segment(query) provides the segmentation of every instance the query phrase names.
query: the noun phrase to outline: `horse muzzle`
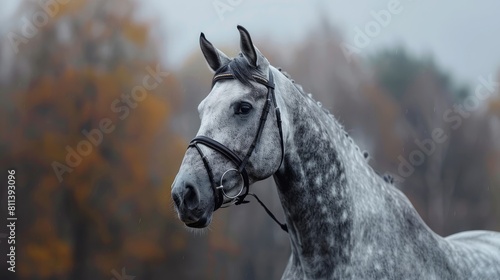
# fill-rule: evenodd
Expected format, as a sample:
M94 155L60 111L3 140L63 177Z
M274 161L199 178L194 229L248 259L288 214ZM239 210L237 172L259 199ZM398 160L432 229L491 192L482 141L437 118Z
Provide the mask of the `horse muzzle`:
M213 205L207 202L214 200L212 199L204 198L200 191L191 180L188 179L183 176L178 175L173 184L171 193L175 208L178 214L180 220L190 227L197 228L202 228L207 226L210 224L213 210Z

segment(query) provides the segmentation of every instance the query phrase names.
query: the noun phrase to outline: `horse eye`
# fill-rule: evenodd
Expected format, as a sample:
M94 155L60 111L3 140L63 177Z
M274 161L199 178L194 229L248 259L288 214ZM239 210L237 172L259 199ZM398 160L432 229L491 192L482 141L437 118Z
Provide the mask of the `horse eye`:
M237 108L235 113L238 114L246 115L247 114L252 110L252 105L246 102L241 102Z

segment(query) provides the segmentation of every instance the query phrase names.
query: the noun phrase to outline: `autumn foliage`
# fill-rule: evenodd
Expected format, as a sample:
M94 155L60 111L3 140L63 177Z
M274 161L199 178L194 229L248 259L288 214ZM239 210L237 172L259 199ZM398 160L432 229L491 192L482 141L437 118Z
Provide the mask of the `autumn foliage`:
M36 36L18 44L19 50L15 57L15 66L28 65L27 69L18 70L18 75L3 85L0 138L3 168L16 167L20 179L17 190L19 226L17 233L17 273L20 278L47 279L111 279L113 270L120 272L124 266L129 274L136 275L154 264L164 262L185 247L187 243L184 232L177 226L170 200L170 185L185 147L185 141L171 133L169 118L180 100L180 87L175 78L161 64L156 45L150 37L151 23L136 22L133 18L134 3L127 1L82 1L74 0L60 6L59 12L45 25L40 27ZM20 9L22 13L31 14L41 9L30 1L25 1Z

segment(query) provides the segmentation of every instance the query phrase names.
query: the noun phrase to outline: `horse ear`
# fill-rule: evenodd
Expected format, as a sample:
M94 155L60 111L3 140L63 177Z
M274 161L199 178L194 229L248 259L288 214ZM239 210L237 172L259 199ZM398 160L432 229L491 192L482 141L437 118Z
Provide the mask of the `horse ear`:
M237 27L239 31L240 35L240 46L242 53L247 60L250 65L254 67L258 67L258 54L259 54L252 42L249 32L243 27L239 25Z
M200 35L200 47L205 58L208 64L212 71L216 71L222 66L226 64L230 61L230 58L216 48L206 39L204 34L202 32Z

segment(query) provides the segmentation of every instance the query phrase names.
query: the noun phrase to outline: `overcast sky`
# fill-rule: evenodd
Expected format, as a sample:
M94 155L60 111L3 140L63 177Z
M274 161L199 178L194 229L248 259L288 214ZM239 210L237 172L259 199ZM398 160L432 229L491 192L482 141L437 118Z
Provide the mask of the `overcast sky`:
M387 47L402 44L415 53L422 54L432 53L443 68L452 72L455 77L465 82L475 83L478 76L498 73L500 62L500 1L496 0L468 1L464 0L349 0L317 1L305 0L185 0L181 1L143 0L144 6L141 10L141 17L156 19L165 33L164 37L168 47L165 51L167 63L177 67L193 51L198 51L198 43L199 33L203 31L216 46L233 45L236 51L238 47L238 34L235 25L240 24L246 27L254 37L254 43L258 45L259 40L271 39L281 43L296 42L317 24L321 13L325 14L331 22L341 30L346 43L358 46L354 40L357 28L364 30L374 19L371 11L392 10L391 18L386 25L375 31L369 43L359 49L363 55ZM3 19L13 11L17 0L4 0L0 14ZM217 13L216 5L221 9ZM387 8L392 5L392 9Z
M169 62L178 63L190 52L198 49L198 35L202 30L215 45L233 45L238 49L238 34L235 27L240 24L246 27L255 38L254 43L258 44L258 38L271 38L278 41L296 41L317 24L320 12L325 13L332 23L339 27L347 43L353 44L356 28L363 30L373 20L372 11L388 10L388 6L396 0L364 0L324 1L288 0L240 0L202 1L188 0L175 2L160 0L148 0L147 13L159 15L165 22L171 49L167 50ZM432 53L443 68L452 72L456 78L475 84L477 76L498 73L500 62L500 0L469 1L465 0L399 0L401 12L393 15L388 25L380 29L367 46L361 49L362 54L369 53L382 48L402 44L417 54ZM231 6L231 10L217 13L215 6L222 3Z

